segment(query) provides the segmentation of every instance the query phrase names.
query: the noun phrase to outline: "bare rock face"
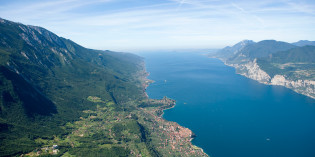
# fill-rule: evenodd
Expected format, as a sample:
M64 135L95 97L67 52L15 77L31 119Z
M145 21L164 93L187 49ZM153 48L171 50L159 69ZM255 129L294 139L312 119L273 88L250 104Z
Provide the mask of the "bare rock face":
M242 75L262 83L268 84L269 83L271 78L265 71L261 70L255 59L254 61L249 62L245 64L236 64L230 65L236 68L237 73L241 74Z
M292 89L298 93L300 93L306 95L310 97L315 98L315 81L309 80L297 80L295 81L286 79L285 76L281 75L275 75L272 79L270 83L272 85L279 85L284 86L288 88Z
M285 75L276 75L272 78L264 71L260 68L255 59L255 60L248 62L244 64L231 64L228 66L232 66L236 68L237 73L249 78L268 85L277 85L284 86L293 90L298 93L308 96L315 99L315 81L311 80L300 80L302 79L296 80L292 80L288 79Z
M291 89L298 93L300 93L315 99L314 70L314 59L313 55L315 51L315 47L305 45L314 45L315 42L307 41L301 41L292 44L284 42L272 40L264 40L256 43L252 41L246 40L241 42L240 42L231 47L229 46L222 49L215 53L210 53L208 57L213 57L222 60L225 64L233 67L236 69L236 73L265 84L272 85L280 85ZM262 70L266 65L266 71ZM269 68L280 68L273 70ZM257 57L259 61L257 62Z
M286 85L286 81L287 81L283 75L275 75L272 79L270 84L275 85L280 85L285 86Z

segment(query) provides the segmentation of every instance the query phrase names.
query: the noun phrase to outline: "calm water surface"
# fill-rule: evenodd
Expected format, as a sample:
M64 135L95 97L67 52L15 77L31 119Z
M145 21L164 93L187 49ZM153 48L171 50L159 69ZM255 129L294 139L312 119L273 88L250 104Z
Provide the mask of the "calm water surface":
M312 99L294 92L284 87L264 85L236 74L234 69L223 64L220 60L208 58L199 54L185 53L152 53L150 54L142 54L145 58L147 69L150 74L149 79L156 81L148 87L147 92L151 98L161 98L165 96L175 99L177 103L176 107L165 111L164 118L171 121L175 121L182 125L191 129L197 136L192 142L201 148L212 157L315 157L315 101Z

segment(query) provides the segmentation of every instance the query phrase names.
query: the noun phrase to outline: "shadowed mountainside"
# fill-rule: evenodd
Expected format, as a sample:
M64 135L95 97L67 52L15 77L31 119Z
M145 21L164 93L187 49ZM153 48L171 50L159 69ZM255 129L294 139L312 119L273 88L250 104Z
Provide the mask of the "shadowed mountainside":
M165 97L161 100L148 99L145 89L151 81L146 79L148 75L145 70L143 59L133 54L87 49L67 39L60 37L42 27L30 26L5 20L0 18L0 156L50 156L54 155L61 156L125 156L207 156L201 149L191 144L192 131L173 122L169 122L161 118L163 110L175 106L175 101Z

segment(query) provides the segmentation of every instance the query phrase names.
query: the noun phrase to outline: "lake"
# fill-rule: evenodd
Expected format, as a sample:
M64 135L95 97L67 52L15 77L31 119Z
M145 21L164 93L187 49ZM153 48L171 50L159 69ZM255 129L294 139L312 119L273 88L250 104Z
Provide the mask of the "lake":
M220 60L207 57L197 53L174 53L145 53L141 54L145 59L147 71L151 73L148 78L155 81L147 88L147 92L150 98L160 98L166 96L176 100L177 102L175 107L165 111L164 118L168 120L176 122L183 126L190 128L197 136L192 142L201 148L212 157L315 157L315 103L314 99L309 98L284 87L264 85L235 73L234 68L225 65Z

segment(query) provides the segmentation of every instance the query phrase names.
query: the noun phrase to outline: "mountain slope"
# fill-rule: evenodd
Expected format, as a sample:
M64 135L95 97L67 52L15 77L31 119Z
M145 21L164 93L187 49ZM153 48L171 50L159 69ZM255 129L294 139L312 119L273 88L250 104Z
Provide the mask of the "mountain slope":
M54 135L64 134L68 131L59 127L67 122L75 120L82 116L83 110L96 108L85 99L92 94L108 101L113 101L120 105L129 99L136 99L144 96L140 82L136 83L134 78L137 72L142 70L142 58L129 54L92 50L84 48L67 39L61 38L54 34L42 28L33 26L27 26L1 19L0 27L0 44L1 60L0 64L1 90L1 103L0 109L1 125L6 126L5 133L1 133L1 154L21 153L37 146L38 146L32 139L38 137L43 137L50 138ZM10 147L13 143L19 145L18 147ZM18 140L15 142L11 139Z
M271 76L273 76L279 74L284 75L293 80L302 79L308 79L315 80L315 46L306 46L302 47L299 47L285 51L282 51L274 54L268 57L259 59L257 61L258 65Z
M249 45L245 47L236 54L228 59L227 61L231 63L237 63L255 59L256 58L267 57L267 56L279 51L282 51L290 49L295 47L295 46L288 43L276 41L274 40L263 40L265 41L261 41L254 44Z
M293 45L302 47L303 46L307 46L307 45L311 46L315 46L315 41L301 40L300 41L292 43Z
M163 110L175 105L175 101L167 98L160 100L148 99L145 93L145 88L151 81L146 79L147 74L144 67L143 58L131 54L87 49L67 39L58 36L44 28L33 26L28 26L6 20L0 18L0 156L21 156L25 155L34 156L49 156L53 155L62 156L105 156L153 156L179 156L183 154L190 156L208 156L201 150L191 144L191 131L173 122L164 121L161 117Z
M213 54L209 54L209 57L220 58L224 60L233 56L243 49L243 48L247 46L248 45L256 43L251 40L244 40L240 42L232 46L233 47L228 46L224 48Z
M236 72L247 77L258 81L265 84L280 85L284 86L293 90L299 93L306 95L310 97L315 98L315 68L314 61L315 55L314 50L314 46L306 46L300 47L303 45L307 45L311 43L307 41L300 41L293 44L295 45L284 42L281 42L273 40L265 40L259 42L247 45L239 49L236 54L232 55L227 55L221 54L224 56L219 58L221 59L228 65L232 66L236 68Z

